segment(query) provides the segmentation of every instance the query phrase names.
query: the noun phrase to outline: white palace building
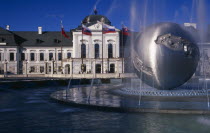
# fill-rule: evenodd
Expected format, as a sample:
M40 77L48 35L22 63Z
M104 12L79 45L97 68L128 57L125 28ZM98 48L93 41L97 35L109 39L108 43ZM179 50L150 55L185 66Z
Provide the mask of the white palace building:
M85 17L82 23L92 31L92 36L84 35L82 33L82 27L80 24L77 28L73 29L65 33L70 37L68 38L62 36L61 31L42 31L42 27L38 27L38 31L10 31L9 27L8 25L5 29L0 27L0 73L2 74L6 72L8 74L28 74L26 75L35 74L66 74L95 73L123 73L123 65L122 59L120 56L120 40L121 30L115 29L116 33L107 33L102 35L102 23L97 23L103 19L104 24L111 25L110 21L107 17L100 15L90 15Z

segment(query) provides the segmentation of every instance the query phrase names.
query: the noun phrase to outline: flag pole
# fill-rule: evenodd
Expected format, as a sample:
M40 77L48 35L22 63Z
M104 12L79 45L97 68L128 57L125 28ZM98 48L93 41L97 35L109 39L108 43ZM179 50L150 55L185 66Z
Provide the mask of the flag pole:
M62 53L63 49L63 43L62 45L63 40L62 33L61 35L61 74L63 74L63 51ZM61 22L62 26L63 26L62 21L61 19ZM62 27L62 28L63 28L63 27Z
M103 73L103 20L102 22L102 75Z
M81 67L82 71L81 69L83 75L83 70L84 72L83 67L83 52L82 54L83 51L82 50L84 49L81 49L81 54L82 62ZM82 48L83 42L83 26L82 29L82 33L81 31L82 35L82 43L81 48ZM83 23L82 22L81 20L81 27ZM85 50L86 50L86 49L85 48Z
M124 44L123 35L123 21L122 23L122 28L121 35L122 41L121 39L122 45L120 46L122 46L121 50L122 54L122 73L124 73L124 67L123 63L124 57L124 46L123 42Z

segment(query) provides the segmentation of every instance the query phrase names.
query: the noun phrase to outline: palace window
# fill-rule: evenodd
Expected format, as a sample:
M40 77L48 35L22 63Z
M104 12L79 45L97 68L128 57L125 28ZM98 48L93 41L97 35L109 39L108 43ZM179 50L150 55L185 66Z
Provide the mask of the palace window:
M96 67L96 73L101 73L101 64L96 64L95 69Z
M99 58L99 44L95 44L95 58Z
M51 72L51 66L49 66L49 72Z
M62 72L62 67L60 66L58 66L58 72Z
M71 65L67 64L65 66L65 74L70 74L70 66Z
M44 71L44 66L40 66L40 73L43 73Z
M44 53L40 53L40 61L44 61Z
M31 74L33 72L35 72L35 66L31 66L30 69Z
M49 60L51 61L53 58L53 53L49 53Z
M62 53L58 53L58 59L59 61L62 60Z
M113 45L112 44L108 44L108 58L113 58Z
M21 61L24 61L25 59L25 53L21 53Z
M86 46L87 45L83 44L81 46L81 58L86 58Z
M110 64L110 73L115 73L115 64Z
M30 61L35 61L35 53L30 53Z
M81 64L81 72L86 72L86 64Z
M68 51L67 56L68 59L71 58L71 53L69 52Z
M10 53L10 61L14 61L14 53Z

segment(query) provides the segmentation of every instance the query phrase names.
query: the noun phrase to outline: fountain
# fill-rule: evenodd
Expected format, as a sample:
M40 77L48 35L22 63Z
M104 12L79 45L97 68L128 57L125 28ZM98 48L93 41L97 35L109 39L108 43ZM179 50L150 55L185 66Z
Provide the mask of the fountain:
M133 51L133 55L132 60L134 68L134 72L138 75L139 79L132 79L131 82L126 82L118 84L103 85L95 87L93 85L93 78L90 86L85 86L68 89L68 91L63 90L56 92L51 95L52 98L64 103L89 107L93 107L99 109L108 109L122 111L145 112L174 113L199 113L197 114L209 113L209 100L206 107L206 94L208 97L208 91L197 86L199 83L187 82L195 72L200 56L198 48L191 34L179 25L174 23L170 23L158 23L147 28L144 32L137 35L136 39L132 41ZM207 83L205 83L205 87L207 88Z
M51 94L52 98L61 102L73 105L78 105L88 107L94 107L94 108L106 110L106 109L122 111L143 112L174 113L184 113L209 114L209 97L208 84L206 80L206 75L202 83L198 79L194 81L192 77L196 70L200 57L200 53L197 44L197 36L182 26L173 22L159 22L154 18L151 26L147 26L147 19L146 19L148 11L147 7L150 1L146 0L143 6L143 21L140 25L142 30L137 34L131 34L128 42L131 47L131 62L133 71L138 77L138 79L123 79L123 83L106 85L98 85L94 87L93 79L90 85L77 88L72 88L67 91L62 90ZM135 1L131 5L131 28L133 29L137 21L137 9ZM198 16L204 12L201 10L204 4L195 0L193 0L193 7L196 2L198 5ZM202 26L199 34L202 42L203 30ZM205 21L200 17L198 23L202 23ZM66 97L59 95L58 94L66 95ZM192 21L193 14L190 19ZM155 9L153 14L155 15Z

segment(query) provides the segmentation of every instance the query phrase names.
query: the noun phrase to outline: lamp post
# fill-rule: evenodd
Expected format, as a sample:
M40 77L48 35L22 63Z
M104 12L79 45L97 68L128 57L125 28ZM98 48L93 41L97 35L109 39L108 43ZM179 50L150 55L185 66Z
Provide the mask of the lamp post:
M49 73L48 72L48 68L47 70L48 64L47 66L48 61L46 59L45 61L45 74Z
M51 71L52 76L54 73L54 58L52 58L51 67L52 65Z
M28 62L26 58L25 63L25 72L27 78L28 76L28 67L27 66Z
M8 62L5 58L4 67L4 77L8 76L7 75L7 66Z
M81 64L81 69L83 75L85 69L85 65L83 64Z

